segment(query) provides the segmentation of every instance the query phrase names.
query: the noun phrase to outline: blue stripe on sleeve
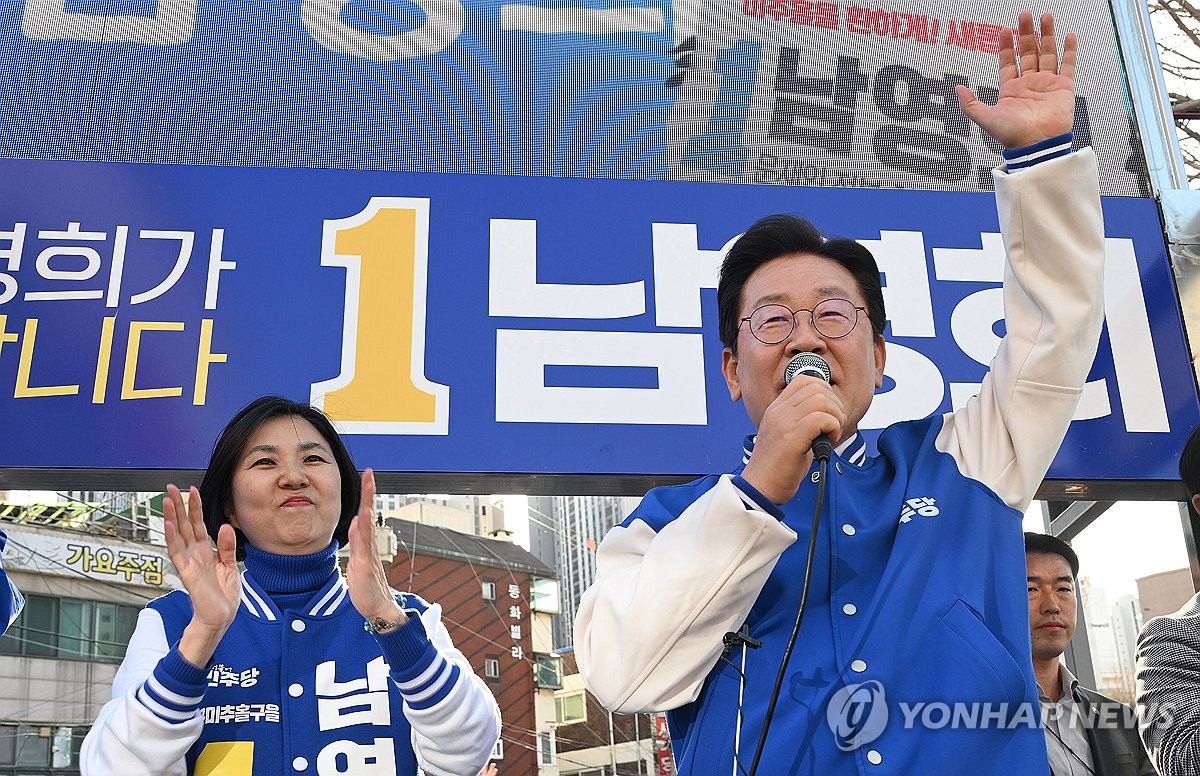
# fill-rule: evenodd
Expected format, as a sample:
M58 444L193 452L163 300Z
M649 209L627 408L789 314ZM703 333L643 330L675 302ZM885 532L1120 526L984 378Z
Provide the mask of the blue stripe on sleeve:
M1032 145L1012 150L1006 149L1002 151L1006 169L1012 171L1026 168L1045 161L1072 153L1073 131L1061 135L1041 141Z
M135 696L138 701L156 716L168 722L177 723L185 721L193 717L201 704L205 693L207 673L205 669L191 665L180 655L176 646L159 662L151 675L138 690Z
M402 689L402 693L408 706L414 709L424 709L432 707L444 700L449 693L461 678L461 668L455 663L443 662L442 667L449 670L440 670L428 684L424 691L419 693L408 693Z

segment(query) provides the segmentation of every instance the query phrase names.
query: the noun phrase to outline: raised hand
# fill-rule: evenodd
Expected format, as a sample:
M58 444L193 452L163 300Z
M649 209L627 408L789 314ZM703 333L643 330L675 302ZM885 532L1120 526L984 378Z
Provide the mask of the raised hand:
M347 579L351 600L357 611L369 622L384 621L395 626L402 625L408 619L392 594L377 548L374 516L375 486L373 471L367 468L362 475L362 489L359 509L352 521L349 532L350 553L347 568Z
M1010 34L1002 35L999 56L999 94L996 106L985 105L964 85L955 86L963 112L982 129L1008 149L1020 148L1069 132L1073 126L1075 99L1074 79L1077 59L1077 40L1074 33L1067 34L1060 63L1053 17L1049 12L1040 17L1040 35L1035 33L1032 13L1026 11L1019 14L1017 50Z
M205 526L200 495L195 487L190 487L186 511L181 491L174 485L169 483L163 509L167 551L189 595L193 611L192 619L181 637L179 649L184 659L196 666L205 667L236 614L240 599L240 576L236 559L236 539L233 527L228 524L220 526L215 553Z

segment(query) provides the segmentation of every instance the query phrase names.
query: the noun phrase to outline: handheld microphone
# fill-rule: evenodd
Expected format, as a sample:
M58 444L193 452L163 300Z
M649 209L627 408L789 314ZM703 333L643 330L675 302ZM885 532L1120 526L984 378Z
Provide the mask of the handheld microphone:
M802 352L795 355L786 366L784 376L785 386L790 384L797 375L803 375L818 378L829 384L831 380L831 371L826 361L820 355L810 352Z
M784 378L785 386L789 385L797 375L802 375L821 379L827 384L831 384L831 371L828 364L822 356L812 352L802 352L797 354L790 360L785 369ZM814 440L811 449L818 461L827 461L832 453L832 445L827 435L821 434Z

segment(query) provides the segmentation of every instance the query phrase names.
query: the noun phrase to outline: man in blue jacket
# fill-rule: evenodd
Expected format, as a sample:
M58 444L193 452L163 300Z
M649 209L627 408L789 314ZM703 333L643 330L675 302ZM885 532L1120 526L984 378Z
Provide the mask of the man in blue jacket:
M575 627L575 649L587 686L608 708L624 712L668 710L678 771L693 776L750 773L761 744L758 774L1045 774L1047 758L1031 661L1027 603L1020 587L1025 567L1021 518L1066 432L1094 356L1102 321L1103 233L1094 153L1072 150L1076 40L1067 35L1060 62L1052 17L1022 14L1016 43L1009 37L1000 50L1000 95L990 108L961 85L957 94L965 114L1004 146L1005 165L993 174L1007 254L1004 293L1007 333L978 395L957 412L891 426L878 439L879 455L869 458L858 427L885 375L884 309L878 269L869 252L851 240L827 240L803 219L774 215L754 224L726 255L717 292L725 377L733 400L742 400L758 434L746 439L743 463L732 472L650 492L631 516L609 533L598 550L596 583L583 597ZM803 374L785 383L784 370L799 354L826 364L828 381ZM824 435L834 447L824 478L814 464L813 442ZM786 670L781 670L802 599L808 602ZM824 515L814 533L814 513L820 503Z

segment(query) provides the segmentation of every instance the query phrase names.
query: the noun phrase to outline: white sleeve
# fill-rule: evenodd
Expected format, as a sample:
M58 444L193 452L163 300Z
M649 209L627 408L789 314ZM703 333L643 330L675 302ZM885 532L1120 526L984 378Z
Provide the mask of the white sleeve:
M80 754L80 771L83 776L136 776L145 775L186 776L184 756L200 735L203 725L201 717L193 712L185 719L168 719L183 715L158 705L145 691L145 685L152 680L155 669L169 651L161 617L157 611L147 608L141 611L125 657L114 679L111 700L105 704L83 742ZM166 690L160 687L153 695L161 697Z
M1086 149L1012 173L995 172L997 204L1007 255L1003 289L1006 334L978 394L963 408L947 415L935 447L953 456L963 474L984 483L1012 507L1022 512L1032 499L1064 437L1094 359L1103 320L1104 234L1094 152Z
M406 681L396 681L405 701L405 714L411 726L411 741L419 766L430 776L475 776L487 763L494 746L500 735L500 711L487 685L476 675L467 659L454 645L441 619L441 606L432 604L420 614L421 623L437 654L421 674Z
M797 534L740 491L729 474L722 476L676 517L650 493L626 523L611 529L597 550L597 579L582 597L575 624L575 647L579 668L589 690L609 709L625 713L673 709L695 700L722 650L724 633L739 630L782 552L795 541ZM667 521L657 532L651 524Z

